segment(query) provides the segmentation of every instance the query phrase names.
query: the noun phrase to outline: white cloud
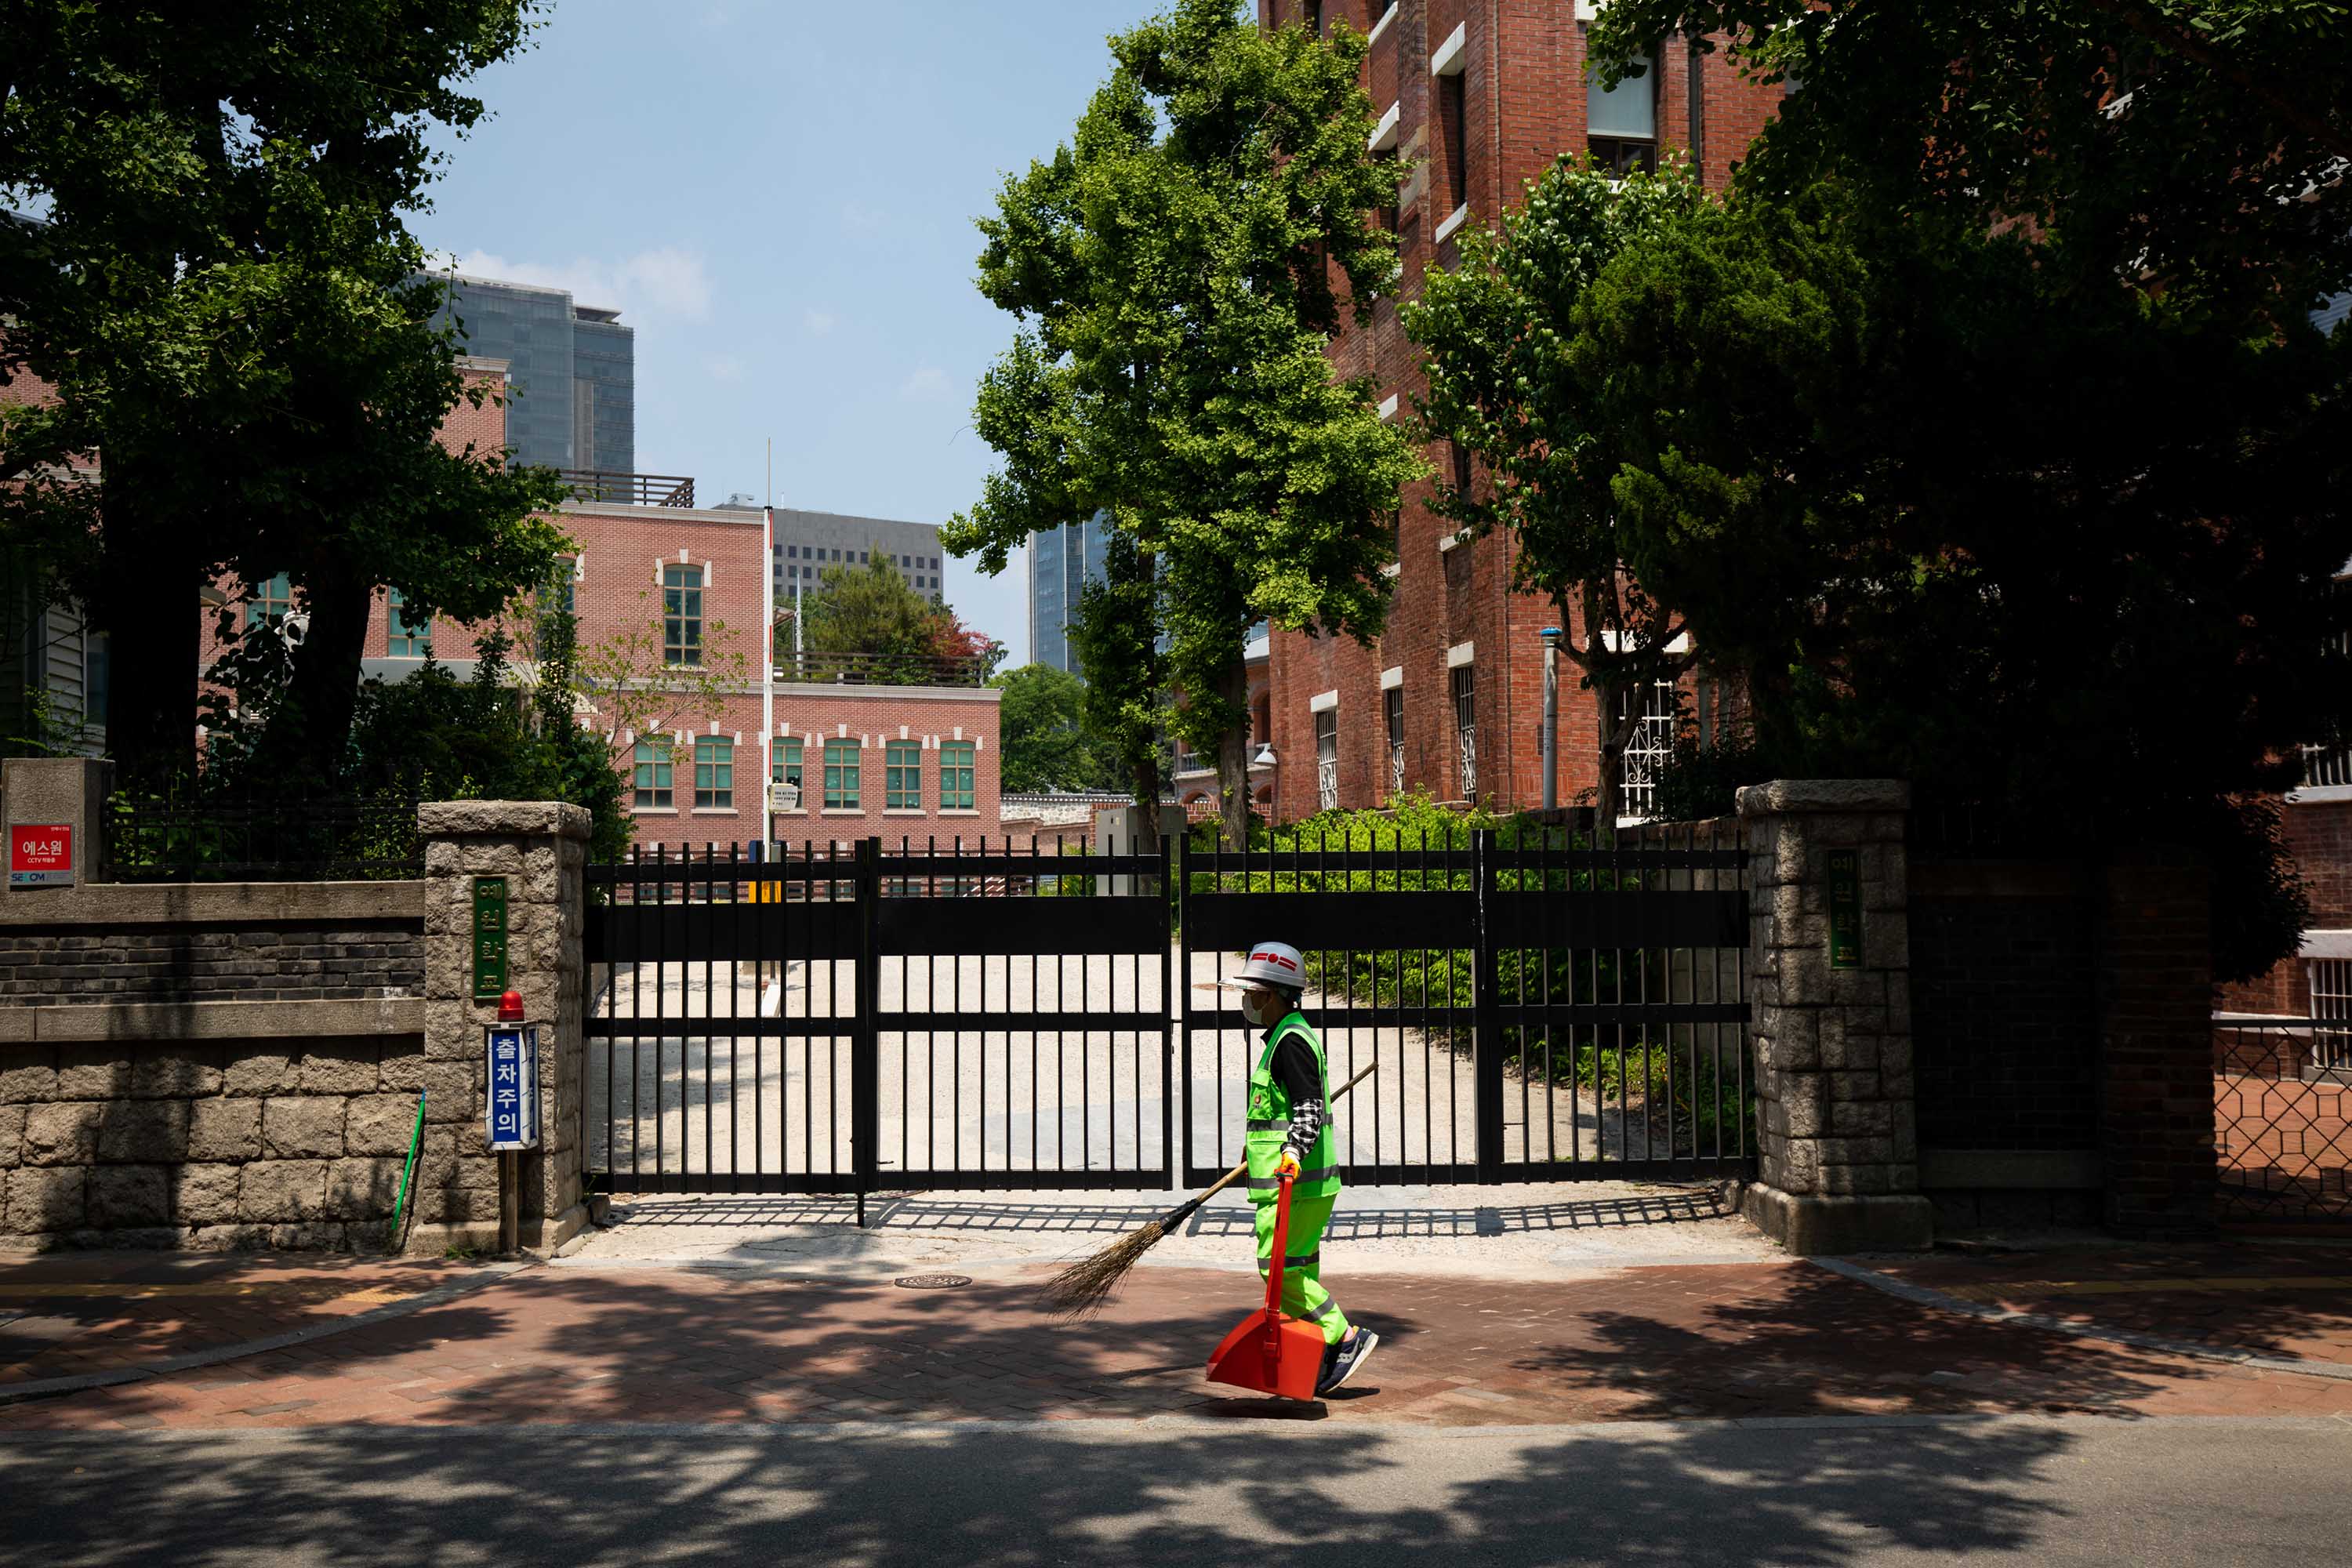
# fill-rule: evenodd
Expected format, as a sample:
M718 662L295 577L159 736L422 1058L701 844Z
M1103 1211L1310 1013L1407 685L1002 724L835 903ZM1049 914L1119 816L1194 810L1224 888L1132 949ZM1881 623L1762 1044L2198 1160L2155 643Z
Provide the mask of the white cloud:
M869 234L878 230L889 220L887 213L861 203L852 202L844 206L841 219L844 229L852 234Z
M617 261L582 257L563 265L513 259L483 251L437 258L435 265L454 265L457 271L473 276L568 289L579 304L621 310L625 321L631 316L672 316L698 321L708 315L714 289L700 253L670 247L644 250Z
M950 384L947 374L937 366L924 366L912 373L900 386L899 395L902 400L923 402L941 401L949 395Z
M829 334L838 322L837 315L828 310L812 308L804 311L803 319L805 329L813 336L822 337Z
M747 373L745 363L738 357L730 354L713 357L706 362L706 368L714 380L725 383L742 382Z

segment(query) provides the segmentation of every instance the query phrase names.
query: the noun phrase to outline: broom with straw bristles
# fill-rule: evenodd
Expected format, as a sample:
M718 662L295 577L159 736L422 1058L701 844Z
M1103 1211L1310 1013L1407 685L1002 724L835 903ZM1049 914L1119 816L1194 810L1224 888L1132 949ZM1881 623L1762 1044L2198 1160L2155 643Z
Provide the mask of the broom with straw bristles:
M1108 1247L1058 1272L1041 1288L1041 1299L1050 1313L1064 1320L1082 1318L1100 1310L1126 1275L1157 1243L1183 1224L1204 1203L1246 1174L1246 1162L1235 1165L1214 1184L1156 1220L1150 1221ZM1376 1070L1377 1063L1366 1066L1331 1096L1334 1103Z

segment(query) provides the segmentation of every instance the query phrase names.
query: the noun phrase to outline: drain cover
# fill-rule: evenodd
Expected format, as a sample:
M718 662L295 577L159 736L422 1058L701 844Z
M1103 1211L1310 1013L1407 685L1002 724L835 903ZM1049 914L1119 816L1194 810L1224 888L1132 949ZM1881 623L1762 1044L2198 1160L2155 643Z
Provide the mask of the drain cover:
M971 1281L969 1277L951 1274L923 1274L900 1277L892 1281L898 1288L916 1289L933 1289L956 1288L969 1285Z

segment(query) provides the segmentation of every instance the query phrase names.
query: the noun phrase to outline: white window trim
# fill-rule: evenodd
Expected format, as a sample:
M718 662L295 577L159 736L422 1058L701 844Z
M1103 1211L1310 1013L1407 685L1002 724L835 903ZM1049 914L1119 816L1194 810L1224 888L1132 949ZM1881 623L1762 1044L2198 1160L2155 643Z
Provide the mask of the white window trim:
M1441 552L1450 552L1465 542L1467 535L1464 531L1458 531L1441 536L1438 542L1438 548Z
M1378 407L1379 417L1383 421L1391 420L1396 416L1400 404L1400 395L1393 393L1382 399Z
M1466 202L1455 208L1438 226L1433 235L1433 243L1441 243L1451 236L1467 221L1470 210Z
M1401 577L1401 563L1391 562L1382 564L1380 568L1381 574L1386 577L1394 578Z
M1339 692L1334 689L1316 695L1310 700L1310 712L1319 712L1335 710L1339 703Z
M1392 149L1396 144L1401 116L1401 102L1394 102L1389 107L1368 140L1368 151L1378 152Z
M1613 629L1602 628L1602 643L1605 649L1612 654L1622 653L1638 649L1638 642L1633 643L1631 649L1627 647L1622 634ZM1687 632L1678 635L1665 645L1662 651L1672 654L1686 652L1691 645Z
M2352 801L2352 785L2314 785L2301 787L2288 792L2284 798L2288 805L2318 804Z
M1401 665L1381 670L1380 678L1380 689L1383 691L1401 688L1403 682L1403 669Z
M1458 24L1455 27L1431 55L1429 69L1432 76L1459 75L1466 67L1466 21Z
M1575 20L1582 24L1598 20L1600 9L1606 0L1577 0L1575 6Z
M1377 42L1388 29L1402 8L1401 5L1391 5L1374 25L1367 36L1368 44Z
M1448 647L1446 661L1449 669L1473 664L1475 658L1475 642L1466 642Z

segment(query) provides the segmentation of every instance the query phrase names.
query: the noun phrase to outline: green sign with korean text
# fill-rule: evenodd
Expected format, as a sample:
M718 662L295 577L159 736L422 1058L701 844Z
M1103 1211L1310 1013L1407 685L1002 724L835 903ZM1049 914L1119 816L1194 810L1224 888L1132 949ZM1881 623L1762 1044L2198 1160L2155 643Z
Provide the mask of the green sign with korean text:
M495 1001L508 989L508 883L503 877L478 877L473 882L473 995L475 999Z
M1856 969L1862 966L1862 908L1858 851L1851 849L1832 850L1828 855L1830 964L1832 970Z

